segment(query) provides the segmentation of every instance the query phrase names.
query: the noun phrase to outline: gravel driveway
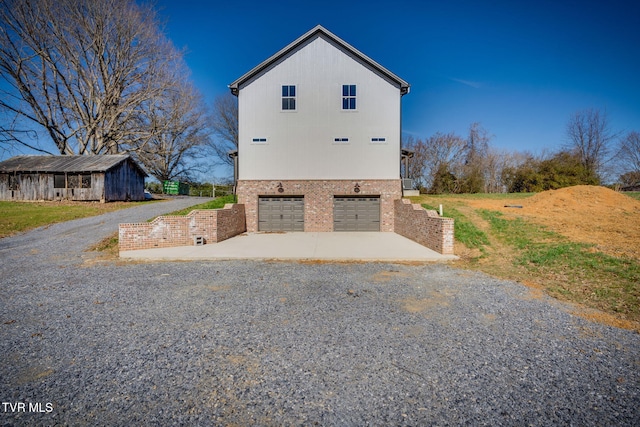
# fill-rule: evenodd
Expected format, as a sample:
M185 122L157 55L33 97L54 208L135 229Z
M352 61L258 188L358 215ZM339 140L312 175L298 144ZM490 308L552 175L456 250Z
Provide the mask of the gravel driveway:
M0 240L0 353L0 425L566 425L638 425L640 421L640 334L588 322L570 314L571 307L540 295L519 284L438 264L428 265L293 263L239 261L160 263L85 263L92 256L82 250L117 229L117 222L139 221L158 214L138 207L92 219L79 220Z

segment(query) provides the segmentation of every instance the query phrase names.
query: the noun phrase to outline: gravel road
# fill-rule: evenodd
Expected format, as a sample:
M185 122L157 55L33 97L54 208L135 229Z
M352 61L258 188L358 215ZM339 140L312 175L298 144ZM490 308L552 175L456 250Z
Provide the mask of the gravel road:
M95 253L85 252L88 248L96 244L109 235L118 231L118 223L128 223L143 222L151 218L212 200L211 198L184 197L177 197L154 203L135 204L132 208L124 209L97 216L79 219L38 228L29 232L6 238L0 239L0 277L5 278L15 274L17 268L28 270L36 269L38 273L47 266L55 265L64 266L77 265L84 262L88 259L96 257ZM20 275L24 272L19 270Z
M440 264L426 265L296 263L243 261L156 263L90 263L85 248L116 230L118 222L140 221L159 213L139 207L97 218L74 221L0 240L0 354L0 425L433 425L629 425L640 425L640 334L588 322L571 314L572 308L520 285Z

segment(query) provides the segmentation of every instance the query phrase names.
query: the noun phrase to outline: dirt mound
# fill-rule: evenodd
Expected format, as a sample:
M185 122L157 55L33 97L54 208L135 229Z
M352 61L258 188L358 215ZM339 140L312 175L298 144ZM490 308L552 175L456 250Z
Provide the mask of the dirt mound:
M567 210L580 211L588 210L594 212L605 214L617 211L624 211L635 212L640 206L640 202L622 194L607 188L596 186L581 185L557 190L545 191L525 200L528 207L532 209L543 210L548 210L559 209L563 211Z
M604 187L594 186L576 186L555 190L546 191L525 199L483 201L479 200L470 202L472 207L499 210L511 217L521 216L540 224L575 241L595 244L597 250L615 256L624 256L640 259L640 201L631 198ZM504 207L506 205L522 205L521 209Z

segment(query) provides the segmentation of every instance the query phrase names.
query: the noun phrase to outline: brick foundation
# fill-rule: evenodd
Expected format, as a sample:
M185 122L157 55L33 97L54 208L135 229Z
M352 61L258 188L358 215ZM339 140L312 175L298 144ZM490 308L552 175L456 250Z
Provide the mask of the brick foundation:
M402 194L400 178L396 180L239 180L237 184L238 203L245 205L247 232L258 232L258 196L304 196L304 232L333 232L333 196L380 196L381 215L380 231L389 232L394 231L394 200L401 198ZM278 184L282 184L283 193L278 192ZM360 189L359 193L353 190L357 183Z
M425 209L419 205L413 204L407 199L395 200L395 232L418 243L444 255L452 255L454 252L454 220L450 218L445 218L441 217L434 211Z
M119 251L194 245L194 237L199 236L204 237L204 243L214 243L222 241L246 231L244 206L240 204L227 204L223 209L203 210L195 210L185 216L161 216L148 223L124 223L119 225Z

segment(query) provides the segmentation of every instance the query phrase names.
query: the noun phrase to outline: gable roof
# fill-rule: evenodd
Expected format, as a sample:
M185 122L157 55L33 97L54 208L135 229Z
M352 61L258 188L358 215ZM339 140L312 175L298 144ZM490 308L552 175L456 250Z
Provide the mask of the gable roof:
M402 95L407 94L410 88L409 83L405 81L344 41L320 25L318 25L312 29L242 76L233 82L228 86L233 94L237 96L240 86L251 79L255 77L271 66L287 56L301 48L306 44L316 38L321 37L328 41L346 53L354 59L398 86Z
M0 173L25 172L30 172L34 173L38 172L53 173L74 172L78 173L85 172L105 172L125 161L131 161L144 177L148 176L146 172L128 155L119 154L121 155L93 155L69 156L67 155L61 156L26 155L16 156L0 163Z

